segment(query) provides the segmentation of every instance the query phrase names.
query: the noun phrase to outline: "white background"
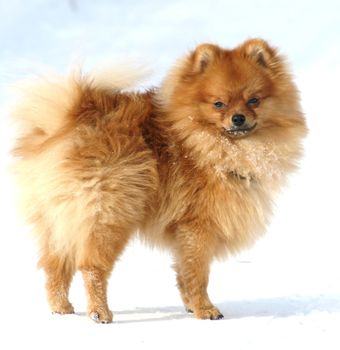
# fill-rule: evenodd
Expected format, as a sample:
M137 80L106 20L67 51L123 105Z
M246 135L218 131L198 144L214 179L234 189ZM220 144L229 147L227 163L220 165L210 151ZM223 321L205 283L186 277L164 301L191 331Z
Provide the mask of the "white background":
M340 349L340 262L339 245L340 187L339 183L340 123L340 2L304 0L210 1L197 0L149 1L131 0L123 1L1 0L0 5L0 198L2 227L0 234L0 321L1 349L65 349L74 348L153 349L213 347L232 349ZM175 284L175 277L170 267L172 258L165 252L153 251L133 241L116 267L110 280L109 303L116 316L112 325L96 325L85 317L86 301L80 276L76 276L71 291L71 298L78 314L67 316L52 316L46 303L43 272L36 269L37 252L25 226L14 210L12 182L5 170L11 160L7 154L14 136L7 117L12 99L7 86L31 74L51 69L65 73L73 61L82 61L86 70L104 62L113 62L131 58L150 65L155 73L148 84L158 84L175 59L202 42L209 41L231 48L247 38L259 36L267 39L289 57L299 87L310 133L305 143L306 152L299 172L292 177L290 184L278 201L274 218L266 236L252 249L225 262L213 264L209 293L226 317L221 321L199 321L184 312Z

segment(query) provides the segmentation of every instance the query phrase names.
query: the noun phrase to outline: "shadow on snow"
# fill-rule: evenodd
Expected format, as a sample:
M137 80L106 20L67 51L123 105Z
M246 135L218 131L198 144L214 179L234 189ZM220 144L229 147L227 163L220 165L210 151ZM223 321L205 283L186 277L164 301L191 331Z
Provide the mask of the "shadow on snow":
M340 312L340 296L335 296L320 295L322 296L309 297L300 296L296 297L283 297L263 299L228 301L216 304L225 317L222 321L225 321L250 317L262 317L283 318L293 316L305 316L313 312L326 312L331 313L336 312ZM194 315L186 313L183 307L179 306L171 306L169 307L163 307L155 308L149 307L123 311L114 311L114 317L113 324L119 324L145 322L152 322L172 320L194 319ZM85 313L77 313L78 316L85 316Z

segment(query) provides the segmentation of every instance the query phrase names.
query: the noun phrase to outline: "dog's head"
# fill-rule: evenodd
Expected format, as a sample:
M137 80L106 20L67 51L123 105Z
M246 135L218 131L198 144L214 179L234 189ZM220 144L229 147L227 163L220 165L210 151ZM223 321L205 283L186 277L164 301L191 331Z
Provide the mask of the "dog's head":
M269 167L293 168L294 161L300 154L300 140L307 133L304 118L301 112L298 93L284 60L278 52L261 39L251 39L231 51L212 44L202 44L178 63L165 80L160 90L159 99L160 105L166 112L167 123L180 144L190 150L205 165L209 157L214 165L221 160L232 171L239 173L255 173L261 165L262 173L268 172ZM283 160L279 165L273 162L280 158Z
M204 44L200 45L176 66L164 83L161 92L161 102L171 113L180 127L188 119L205 130L214 134L219 133L229 138L244 138L256 133L261 133L261 129L269 129L287 127L299 128L303 133L304 123L299 107L299 100L297 91L283 59L276 50L260 39L253 39L232 50L227 50L212 44Z

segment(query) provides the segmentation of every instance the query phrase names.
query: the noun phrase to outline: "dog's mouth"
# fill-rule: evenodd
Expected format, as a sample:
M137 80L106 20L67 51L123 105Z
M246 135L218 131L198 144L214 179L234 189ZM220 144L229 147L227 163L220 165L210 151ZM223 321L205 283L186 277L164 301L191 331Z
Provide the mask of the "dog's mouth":
M228 129L226 128L224 128L224 133L226 133L228 135L235 137L240 137L245 136L252 132L256 128L257 124L258 123L254 123L251 127L244 128L236 127L234 126Z

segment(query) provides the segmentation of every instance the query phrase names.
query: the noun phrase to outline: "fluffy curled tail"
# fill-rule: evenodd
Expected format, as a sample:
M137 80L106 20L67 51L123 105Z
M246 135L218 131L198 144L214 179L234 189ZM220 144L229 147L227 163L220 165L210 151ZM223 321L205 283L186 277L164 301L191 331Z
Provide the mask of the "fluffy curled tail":
M12 113L12 117L18 129L20 137L24 139L30 136L32 143L43 142L51 137L55 134L67 124L69 112L76 103L80 101L85 90L100 91L109 93L131 88L145 79L149 72L144 68L132 68L126 65L121 65L108 69L95 70L87 74L83 74L80 69L76 69L67 76L62 77L55 74L44 77L40 77L21 84L17 87L19 98L19 102Z

